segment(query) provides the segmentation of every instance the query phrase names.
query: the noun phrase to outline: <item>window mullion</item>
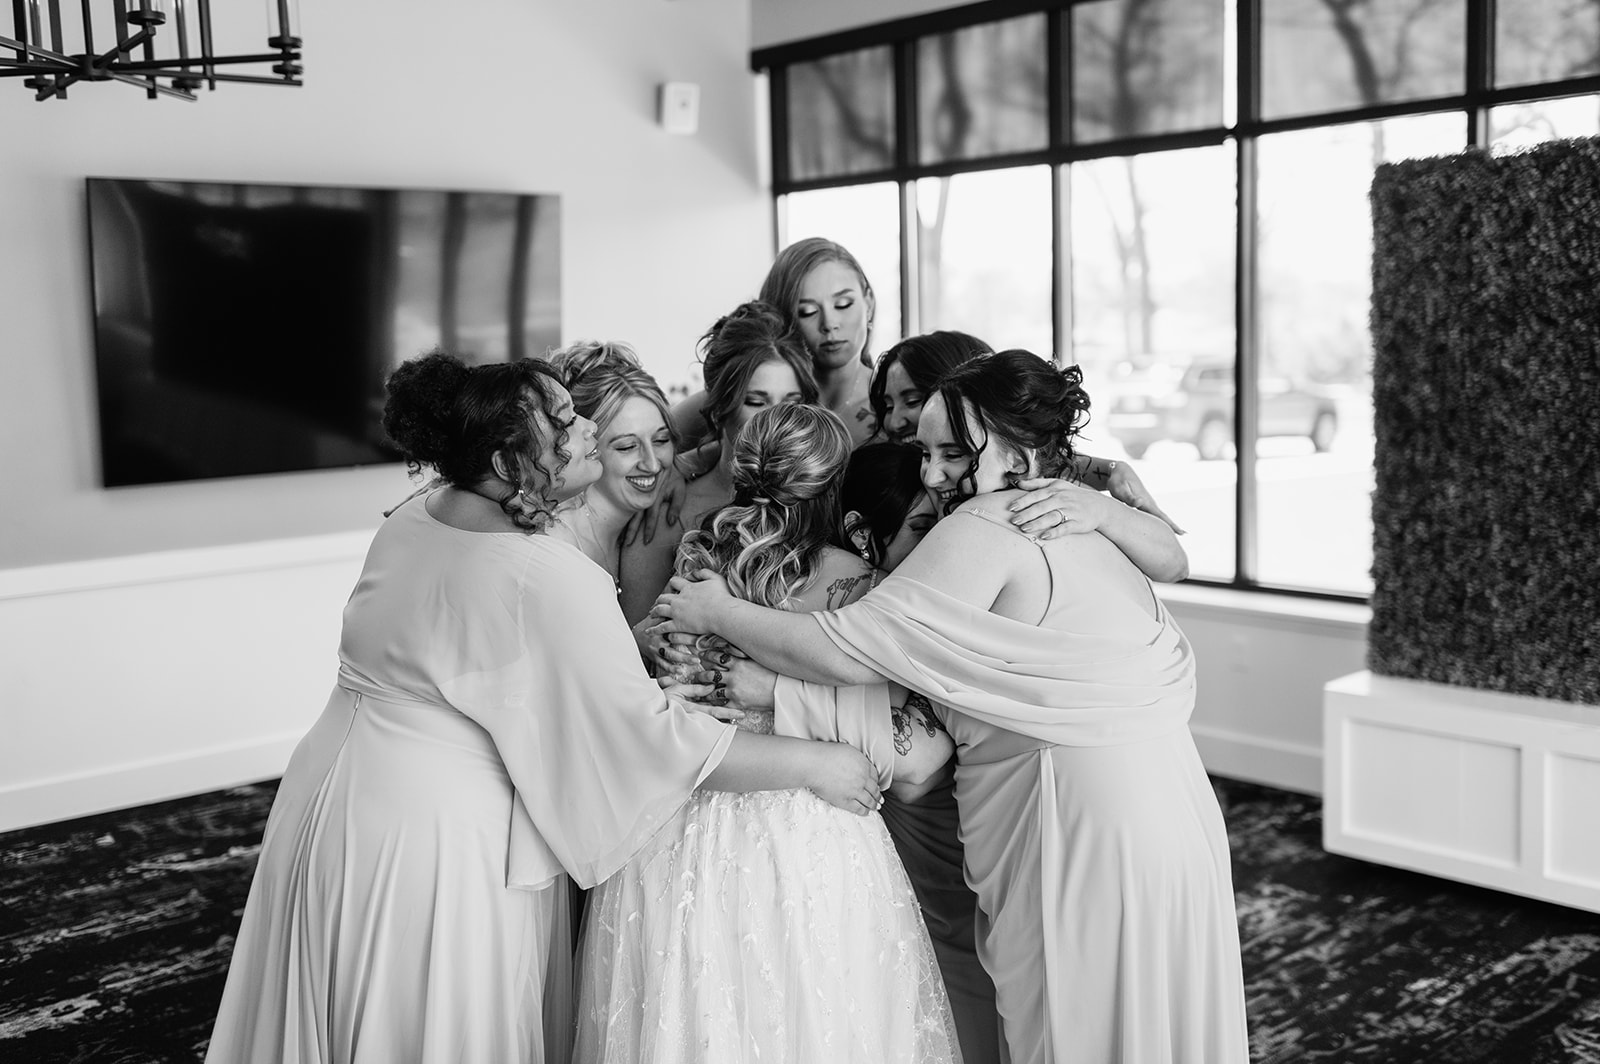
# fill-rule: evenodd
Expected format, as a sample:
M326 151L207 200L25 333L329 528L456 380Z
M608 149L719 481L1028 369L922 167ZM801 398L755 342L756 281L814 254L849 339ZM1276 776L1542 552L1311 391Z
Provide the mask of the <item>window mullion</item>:
M1259 355L1258 292L1257 142L1254 137L1240 136L1236 151L1237 225L1235 293L1235 375L1234 408L1236 477L1235 508L1235 583L1254 584L1258 581L1259 534L1257 526L1256 435L1259 407L1256 394ZM1260 0L1239 0L1237 12L1238 43L1238 121L1247 128L1259 119L1261 74L1260 35L1261 17Z

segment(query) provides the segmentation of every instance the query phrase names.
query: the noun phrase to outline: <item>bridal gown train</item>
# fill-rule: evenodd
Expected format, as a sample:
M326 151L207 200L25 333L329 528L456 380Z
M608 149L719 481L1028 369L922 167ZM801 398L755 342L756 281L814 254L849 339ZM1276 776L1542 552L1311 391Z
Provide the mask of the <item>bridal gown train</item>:
M581 951L575 1064L945 1064L962 1059L939 967L911 886L880 815L858 816L829 806L807 790L741 793L698 792L685 806L678 825L664 830L590 896ZM893 758L886 690L880 685L839 689L849 721L832 736L862 747L879 767L880 783L888 784ZM863 712L860 699L879 698L878 712ZM855 731L862 721L877 725L868 736Z

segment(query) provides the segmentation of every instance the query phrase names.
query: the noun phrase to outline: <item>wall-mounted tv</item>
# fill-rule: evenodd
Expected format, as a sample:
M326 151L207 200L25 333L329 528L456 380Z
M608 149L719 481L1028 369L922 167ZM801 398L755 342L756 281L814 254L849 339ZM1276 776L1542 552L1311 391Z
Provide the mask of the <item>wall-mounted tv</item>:
M539 355L560 342L559 197L537 194L89 178L87 183L102 479L107 487L354 466L397 461L380 427L384 380L399 362L438 346L475 363Z

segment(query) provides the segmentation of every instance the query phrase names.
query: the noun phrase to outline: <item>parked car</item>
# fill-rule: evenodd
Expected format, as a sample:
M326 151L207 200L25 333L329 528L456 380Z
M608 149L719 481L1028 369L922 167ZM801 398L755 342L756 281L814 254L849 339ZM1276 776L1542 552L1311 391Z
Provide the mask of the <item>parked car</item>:
M1166 440L1193 443L1204 461L1224 458L1235 441L1234 416L1234 364L1225 360L1197 360L1187 363L1158 362L1141 368L1130 367L1112 382L1106 425L1132 458L1141 458L1151 443ZM1259 435L1263 437L1308 436L1317 452L1328 451L1338 431L1338 413L1332 398L1295 385L1285 377L1263 376L1259 384Z

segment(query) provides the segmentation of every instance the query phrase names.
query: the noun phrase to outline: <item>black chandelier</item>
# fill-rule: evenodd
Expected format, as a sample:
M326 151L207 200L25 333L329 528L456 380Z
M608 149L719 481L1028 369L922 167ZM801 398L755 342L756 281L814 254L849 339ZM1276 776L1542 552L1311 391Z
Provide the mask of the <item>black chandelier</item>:
M51 98L66 99L69 86L81 81L117 81L143 88L151 100L162 94L193 101L198 87L216 88L218 81L243 82L301 86L297 0L268 0L269 18L275 30L266 42L271 51L262 54L222 56L214 55L210 0L111 0L109 35L102 26L104 51L96 51L94 9L98 8L103 18L108 5L102 0L81 0L81 23L64 27L60 0L11 0L15 38L0 35L0 50L12 49L15 58L0 57L0 77L21 77L39 101ZM270 63L271 74L218 73L217 67ZM70 30L81 29L82 51L72 55L64 42ZM157 58L158 35L165 58Z

